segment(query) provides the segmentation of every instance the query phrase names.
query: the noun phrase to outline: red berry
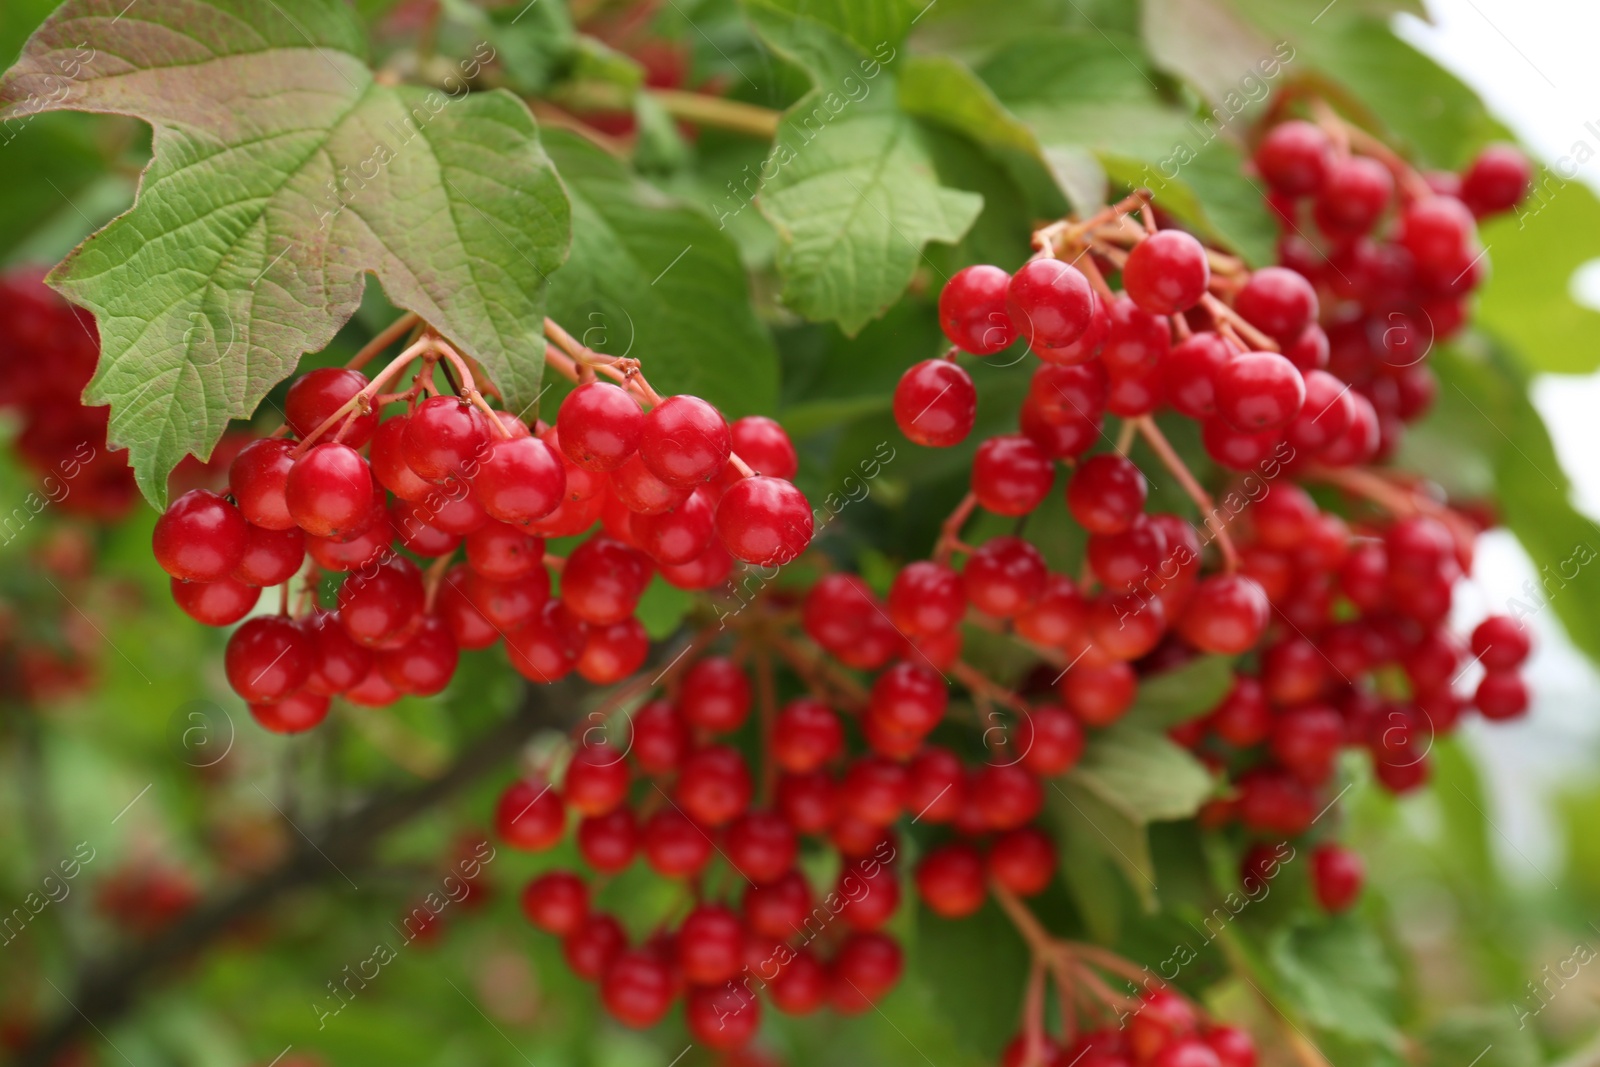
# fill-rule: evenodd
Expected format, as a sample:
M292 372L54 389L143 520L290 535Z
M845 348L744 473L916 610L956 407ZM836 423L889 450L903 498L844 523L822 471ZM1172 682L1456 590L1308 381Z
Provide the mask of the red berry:
M757 475L739 480L725 491L716 511L716 530L730 554L748 563L763 565L787 564L797 558L812 540L814 520L810 505L799 489L787 481Z
M978 356L992 355L1008 347L1017 337L1017 329L1007 310L1007 298L1011 277L999 267L988 265L975 265L962 269L946 283L939 296L939 319L946 337L957 347Z
M966 607L966 599L960 575L946 566L927 560L911 562L897 574L889 592L887 610L896 627L908 634L939 634L954 629L960 622Z
M727 983L719 986L696 986L691 988L686 998L685 1019L689 1030L694 1039L714 1050L729 1050L741 1048L752 1040L760 1025L760 1003L748 989L741 985Z
M442 619L430 614L423 618L421 626L407 642L397 649L379 651L375 658L376 665L386 680L400 692L423 696L435 695L443 690L453 677L459 660L459 650L454 638Z
M902 661L892 666L879 676L872 688L868 705L868 714L882 725L895 731L923 736L932 731L944 717L948 702L948 692L944 682L938 675L924 667Z
M656 515L636 515L629 513L629 525L636 546L646 552L658 563L669 565L683 565L700 558L714 542L714 507L705 490L697 490L676 507Z
M651 410L645 418L639 444L639 456L652 474L670 486L691 487L712 478L721 472L731 452L731 435L726 421L716 408L700 398L687 395L677 395L668 398Z
M1304 196L1318 191L1334 161L1334 149L1329 137L1320 127L1301 119L1278 124L1269 131L1255 151L1254 162L1263 179L1276 191L1291 196Z
M683 920L677 939L678 962L686 979L695 985L717 985L728 982L738 975L743 965L745 934L742 922L734 912L719 904L699 904Z
M1047 573L1042 556L1032 544L1017 537L1003 536L989 540L969 556L963 575L967 598L979 611L995 617L1008 618L1030 606L1037 598Z
M569 936L580 928L589 912L589 895L587 885L579 876L570 872L557 870L543 874L529 882L521 896L521 907L528 920L540 930L562 937Z
M893 408L896 422L902 433L913 442L928 447L947 447L960 443L970 433L976 418L976 389L969 374L951 360L931 359L912 365L902 376L894 391Z
M656 812L645 825L642 844L646 859L653 871L667 877L687 877L696 874L709 862L713 852L713 843L706 830L676 808L668 807Z
M263 438L250 443L235 456L229 471L229 488L243 517L253 525L272 530L287 530L297 526L285 498L287 475L294 464L292 454L296 446L293 441L279 438Z
M969 794L988 827L997 830L1009 830L1025 825L1038 815L1043 805L1043 791L1036 778L1022 766L991 766L982 767L973 777Z
M1066 501L1073 518L1091 534L1114 534L1128 529L1142 513L1146 501L1147 485L1143 475L1131 461L1118 454L1099 454L1084 460L1074 472L1067 485Z
M1128 1047L1140 1061L1148 1061L1168 1045L1188 1037L1196 1031L1198 1021L1195 1009L1187 1000L1173 990L1163 987L1145 993L1137 1010L1128 1024Z
M1178 633L1200 651L1230 655L1242 654L1255 646L1264 634L1270 615L1270 605L1264 591L1258 583L1245 575L1216 575L1203 580L1196 587L1183 614L1177 622Z
M370 384L368 378L358 370L343 368L319 368L298 377L290 386L285 397L284 408L285 420L298 438L307 438L331 416ZM346 427L344 417L328 429L322 439L335 440L358 449L371 439L379 424L379 411L373 407L364 413L358 408Z
M791 481L798 470L798 459L793 443L779 422L764 416L751 415L736 420L729 426L733 451L759 474Z
M262 616L248 620L230 636L225 652L224 665L229 684L246 701L253 704L271 703L291 695L303 685L309 676L313 660L313 645L304 630L290 619L280 616Z
M471 479L475 494L490 517L504 523L527 524L548 516L561 502L566 489L565 470L556 452L544 440L529 436L512 439L495 439L481 446L482 454Z
M405 462L416 475L426 481L439 482L454 473L472 478L490 440L488 422L479 410L466 401L456 397L434 396L423 401L409 416L401 443Z
M586 817L579 823L576 838L579 854L590 867L603 874L616 874L626 869L632 862L638 847L638 831L632 811L624 806L603 815Z
M818 701L808 698L799 698L785 705L775 718L773 738L773 759L784 771L800 774L816 770L843 751L844 737L838 715L830 708Z
M1032 347L1062 348L1078 341L1089 327L1095 307L1095 297L1086 277L1073 265L1051 258L1030 260L1009 279L1006 294L1006 308L1009 319Z
M1130 707L1137 690L1137 679L1131 667L1124 662L1114 662L1103 665L1078 664L1066 672L1060 684L1061 698L1078 718L1088 726L1103 727L1117 720Z
M672 1005L675 991L673 979L667 964L649 949L634 949L621 952L605 969L600 982L601 999L607 1011L621 1023L637 1029L649 1028L661 1020Z
M1127 259L1123 273L1123 284L1129 296L1144 310L1159 315L1170 315L1185 311L1199 303L1209 286L1210 270L1204 246L1191 235L1180 230L1163 230L1150 236L1134 247Z
M1494 144L1484 149L1463 174L1460 186L1461 198L1476 216L1482 217L1510 210L1526 195L1533 179L1533 169L1526 156L1512 145Z
M289 580L300 568L305 556L305 534L297 528L279 531L252 526L248 526L245 551L231 573L231 577L244 584L261 587L278 585Z
M1136 378L1157 370L1171 348L1171 331L1166 319L1145 310L1125 294L1112 300L1109 309L1110 322L1108 334L1101 353L1101 360L1112 377Z
M646 466L637 453L620 467L610 473L609 482L612 492L619 501L632 512L642 515L659 514L679 505L693 492L693 486L672 486L660 480Z
M289 512L304 531L314 536L348 541L368 528L380 513L381 488L376 485L365 459L350 446L328 442L315 445L296 460L286 479L285 496Z
M248 615L259 599L261 591L258 587L247 585L230 577L225 577L214 582L185 582L175 578L170 579L171 594L175 603L192 618L205 625L221 627L231 625Z
M1507 616L1490 616L1478 625L1471 634L1471 650L1488 671L1509 671L1526 660L1531 650L1531 642L1526 628L1516 620Z
M592 537L571 552L562 571L561 601L574 615L590 623L604 625L620 621L632 615L650 577L648 562L642 554L618 542L602 537Z
M1260 681L1247 675L1237 675L1232 687L1221 703L1211 712L1207 722L1211 730L1219 737L1235 747L1248 748L1266 739L1271 729L1272 719Z
M1461 202L1451 197L1437 196L1412 202L1402 211L1399 222L1398 242L1412 255L1420 272L1435 274L1445 273L1452 277L1464 271L1478 252L1477 229L1472 213Z
M620 923L609 915L590 911L584 918L576 930L566 936L563 942L563 953L570 969L581 978L591 981L597 981L626 948L627 936Z
M875 932L857 932L851 934L838 949L831 962L832 991L830 999L835 1010L844 1014L853 1014L865 1011L890 991L898 981L903 971L903 955L897 943L888 936Z
M1351 850L1334 844L1323 844L1314 849L1311 854L1311 882L1318 901L1324 910L1333 913L1345 911L1354 904L1362 889L1365 873L1364 864L1358 854Z
M1487 719L1500 720L1518 717L1525 713L1529 705L1529 694L1525 681L1513 670L1504 671L1490 670L1481 680L1474 694L1473 703Z
M751 811L735 819L727 828L724 835L724 847L729 863L752 884L761 885L778 881L792 868L798 856L798 846L794 829L788 821L776 814L766 811Z
M991 878L1012 892L1022 896L1032 896L1045 890L1054 878L1058 860L1056 846L1049 836L1036 827L1026 826L1002 833L991 843L986 866Z
M566 804L583 815L597 816L609 813L625 801L630 778L629 769L622 751L602 741L578 746L567 768L561 791Z
M1248 433L1257 434L1286 427L1299 413L1305 401L1305 384L1299 370L1283 356L1269 352L1247 352L1239 355L1219 370L1215 381L1217 410L1235 429Z
M562 450L571 462L587 470L603 472L616 469L638 450L645 416L636 400L621 387L605 382L589 382L574 389L560 405L556 423Z
M753 792L751 776L743 756L733 748L721 745L711 745L693 752L684 760L673 798L687 815L703 825L714 827L724 825L743 812L749 805Z
M987 896L983 858L973 845L958 841L938 847L925 856L916 868L915 879L919 895L933 912L945 918L954 919L969 916L981 908Z
M531 534L516 526L499 522L489 522L467 535L465 541L467 563L475 573L492 581L513 581L527 576L544 566L545 544L543 538Z
M1316 200L1314 212L1319 229L1333 237L1351 237L1370 232L1392 199L1395 187L1394 178L1383 164L1369 157L1352 156L1337 161L1330 167Z
M1035 602L1014 616L1014 625L1018 635L1036 644L1063 649L1076 646L1081 640L1088 626L1089 606L1082 593L1071 579L1063 575L1048 575Z
M1235 297L1234 308L1248 321L1282 343L1294 342L1316 320L1318 312L1317 292L1302 275L1289 268L1270 266L1254 271Z
M1257 1051L1254 1041L1246 1031L1235 1026L1211 1026L1204 1034L1202 1038L1216 1055L1221 1067L1257 1067Z
M1182 414L1198 419L1210 417L1216 412L1215 381L1220 369L1232 360L1234 353L1229 344L1216 333L1207 331L1195 334L1175 345L1162 365L1162 383L1166 400Z
M1030 513L1045 499L1054 483L1055 466L1050 457L1027 437L1020 435L1006 435L988 439L979 446L972 465L971 488L983 507L997 514L1014 517Z
M677 770L690 745L689 729L678 709L664 700L655 700L644 705L631 715L630 725L632 736L631 753L641 769L651 775L666 775Z
M346 632L359 643L372 647L396 634L422 612L424 592L420 574L415 565L403 557L391 556L378 565L346 579L338 594L339 617Z
M285 734L299 733L312 728L321 723L326 717L331 702L328 696L302 690L273 703L253 703L249 705L250 713L257 723L270 732Z
M683 716L690 726L721 733L737 730L747 719L752 703L751 687L747 674L731 660L717 655L696 661L685 673L680 684L678 703Z
M236 507L215 493L197 489L185 493L172 503L156 522L152 540L153 552L157 562L172 577L185 581L214 582L228 577L245 552L248 539L247 523Z
M796 949L784 949L783 954L789 958L777 975L770 982L768 991L775 1007L789 1015L806 1015L819 1009L827 999L829 985L828 970L807 947Z
M1075 766L1083 751L1085 740L1083 728L1076 718L1063 707L1046 705L1031 709L1026 717L1022 732L1022 742L1024 746L1023 765L1038 777L1054 777L1065 773Z
M529 851L543 851L559 843L565 833L566 813L560 797L549 785L539 782L519 780L506 787L497 802L494 817L496 832L512 848Z

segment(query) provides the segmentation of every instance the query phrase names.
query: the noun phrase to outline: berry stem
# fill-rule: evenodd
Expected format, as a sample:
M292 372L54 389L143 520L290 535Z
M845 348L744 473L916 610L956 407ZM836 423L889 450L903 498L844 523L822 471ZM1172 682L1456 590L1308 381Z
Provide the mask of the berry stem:
M783 635L773 633L770 637L771 647L782 656L801 677L809 682L825 683L822 688L831 688L842 703L859 708L865 707L868 701L868 691L856 679L836 669L830 662L811 654L804 648Z
M1358 126L1347 122L1323 99L1314 96L1308 103L1318 124L1346 151L1353 149L1382 163L1393 175L1407 201L1431 198L1434 194L1424 178L1406 161L1380 140Z
M421 324L423 320L414 312L407 312L367 342L345 365L346 369L360 369L407 333Z
M1365 499L1399 517L1425 515L1442 521L1451 531L1458 544L1470 545L1476 534L1470 522L1454 510L1410 489L1393 483L1374 470L1363 468L1332 468L1313 466L1306 471L1306 477L1332 485L1348 493Z
M1036 955L1031 961L1023 1015L1023 1031L1027 1042L1023 1061L1026 1067L1041 1067L1045 1062L1044 1051L1045 1029L1045 1000L1047 973L1044 960Z
M769 140L776 135L781 117L780 113L771 109L701 93L666 89L654 89L647 92L670 116L703 126L710 126Z
M1151 416L1145 415L1131 421L1168 469L1174 475L1203 514L1206 527L1212 532L1224 560L1224 569L1229 573L1236 571L1239 564L1238 553L1223 523L1217 520L1217 511L1214 501L1190 470L1159 428Z
M434 342L431 338L423 337L400 353L362 389L332 413L298 444L292 455L298 457L329 429L359 412L367 411L375 398L380 395L384 384L414 359L431 351Z
M954 552L959 551L969 555L974 549L960 540L961 529L977 507L978 501L976 494L969 491L957 506L942 524L939 538L935 548L934 558L936 562L947 565Z
M441 584L455 556L453 551L434 560L424 573L424 609L428 614L433 612Z
M770 648L763 646L756 651L755 660L762 753L773 753L777 710L776 690ZM763 807L769 807L772 803L776 782L772 758L762 759L762 773L760 785L760 801Z
M1257 350L1279 352L1281 347L1275 340L1252 325L1241 316L1231 307L1209 292L1202 295L1201 302L1211 314L1220 328L1225 321Z
M1017 713L1025 716L1030 713L1029 705L1017 693L996 683L981 671L962 660L957 660L949 668L951 674L973 693L986 699L1002 705Z

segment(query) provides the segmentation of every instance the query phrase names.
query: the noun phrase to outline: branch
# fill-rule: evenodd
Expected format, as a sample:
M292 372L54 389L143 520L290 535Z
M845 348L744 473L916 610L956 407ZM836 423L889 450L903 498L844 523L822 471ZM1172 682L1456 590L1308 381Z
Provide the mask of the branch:
M228 934L241 920L264 911L290 892L343 878L336 868L354 869L369 861L380 837L428 811L508 761L518 748L542 728L563 725L577 701L576 686L529 687L517 712L471 743L441 776L414 787L380 794L352 813L335 819L278 865L253 880L215 894L167 930L116 955L86 964L70 996L70 1006L16 1054L16 1067L47 1067L69 1046L110 1025L170 974L163 973Z

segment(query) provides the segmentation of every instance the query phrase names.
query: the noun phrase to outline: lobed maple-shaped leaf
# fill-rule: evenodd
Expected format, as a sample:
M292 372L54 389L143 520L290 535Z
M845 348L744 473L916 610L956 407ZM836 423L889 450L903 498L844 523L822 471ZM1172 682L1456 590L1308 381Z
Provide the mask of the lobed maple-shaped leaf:
M485 368L515 411L536 399L543 368L542 320L546 276L563 261L570 238L570 207L526 106L506 92L471 92L461 77L441 90L384 84L367 65L364 30L339 0L84 0L68 0L30 39L19 62L0 81L0 116L64 109L129 115L154 126L154 153L133 208L82 244L51 276L52 285L97 316L103 355L85 400L111 406L110 443L128 448L143 492L159 506L165 503L167 474L188 452L206 458L231 418L248 417L273 385L292 373L302 354L324 348L357 308L368 271L376 275L393 303L416 312ZM484 45L461 71L469 79L492 54Z

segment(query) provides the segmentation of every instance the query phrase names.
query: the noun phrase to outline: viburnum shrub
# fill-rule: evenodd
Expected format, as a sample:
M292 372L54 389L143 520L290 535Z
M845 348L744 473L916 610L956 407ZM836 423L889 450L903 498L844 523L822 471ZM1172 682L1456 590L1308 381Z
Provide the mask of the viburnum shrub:
M974 262L976 194L934 180L947 167L921 123L875 135L905 156L826 242L833 160L799 145L754 192L779 249L750 253L696 211L671 202L614 156L622 136L656 166L699 148L646 107L624 115L563 93L572 132L541 131L519 93L532 74L505 62L430 114L425 145L378 155L366 135L426 106L433 54L368 68L340 4L292 3L330 78L267 8L213 0L228 18L194 20L167 0L122 22L95 0L72 0L0 89L12 106L48 91L37 70L82 23L110 66L44 103L149 118L157 155L138 203L52 276L83 311L20 272L0 283L0 402L22 422L17 451L45 479L89 442L72 508L109 521L138 485L158 505L150 546L176 607L217 634L222 678L265 732L301 735L340 713L388 738L390 707L509 666L560 728L496 754L517 762L478 811L519 863L517 908L617 1023L637 1029L680 1023L723 1064L762 1063L765 1018L878 1011L916 960L913 933L958 922L1006 924L1025 950L1015 1031L985 1054L1013 1067L1253 1067L1256 1041L1200 1002L1210 975L1167 971L1142 936L1112 937L1121 898L1062 891L1103 877L1078 846L1119 867L1146 912L1158 911L1149 823L1182 821L1185 847L1232 901L1290 891L1322 932L1363 913L1364 859L1339 838L1342 799L1356 778L1404 795L1428 784L1435 745L1469 717L1512 720L1527 712L1525 620L1494 613L1463 633L1455 608L1489 515L1396 463L1403 443L1436 401L1435 348L1464 334L1489 263L1478 225L1524 200L1533 171L1515 148L1489 146L1457 173L1422 171L1301 83L1237 128L1252 212L1277 236L1250 257L1182 197L1126 181L1079 213L1042 212L1006 264ZM784 63L894 73L871 108L959 71L858 58L824 13L758 4ZM97 899L101 914L140 936L158 936L200 906L188 873L120 870ZM627 82L682 120L716 113L789 149L793 121L695 93L653 68ZM894 252L864 267L847 244L879 193L900 198L879 218ZM402 315L343 348L368 272ZM856 359L878 395L786 400ZM775 260L784 290L762 321L743 277L755 259ZM173 107L170 88L216 66L219 103ZM220 205L187 184L213 169L250 194ZM464 902L493 898L486 853L472 845ZM404 938L432 943L453 920L413 907ZM887 436L870 462L840 462L874 416ZM888 474L902 449L937 472L916 485ZM754 411L777 404L778 329L788 423ZM681 287L672 270L688 255L710 263ZM639 52L628 15L606 47ZM405 10L435 31L459 11ZM588 72L603 51L550 65ZM867 107L841 123L891 121ZM907 318L884 317L905 290Z

